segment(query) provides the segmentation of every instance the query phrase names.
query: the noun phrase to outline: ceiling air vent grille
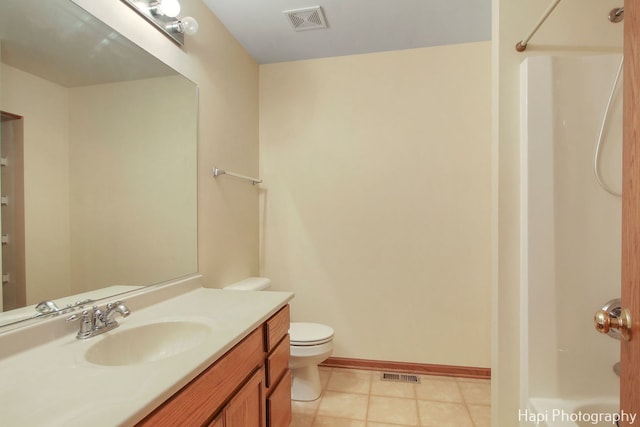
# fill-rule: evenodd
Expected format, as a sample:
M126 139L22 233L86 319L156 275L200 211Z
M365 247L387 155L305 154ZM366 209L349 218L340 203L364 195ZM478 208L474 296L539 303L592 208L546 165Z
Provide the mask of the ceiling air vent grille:
M285 15L295 31L301 31L327 28L326 20L325 20L321 6L307 8L283 11Z

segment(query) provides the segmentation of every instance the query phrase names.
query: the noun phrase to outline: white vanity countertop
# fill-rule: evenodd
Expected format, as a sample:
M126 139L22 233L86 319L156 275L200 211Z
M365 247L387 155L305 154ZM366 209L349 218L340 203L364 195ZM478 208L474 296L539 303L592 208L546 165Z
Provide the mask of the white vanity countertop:
M287 292L226 291L199 287L172 298L138 310L127 303L132 313L126 319L117 318L121 326L111 331L83 341L76 339L77 321L71 327L60 322L61 326L69 330L64 336L23 351L0 360L0 424L8 426L71 426L90 425L95 427L132 426L191 380L292 299L294 294ZM185 352L158 361L122 366L102 366L89 363L84 356L85 352L103 337L143 325L166 321L192 321L208 325L213 331L207 341ZM0 341L0 345L7 345L6 341Z

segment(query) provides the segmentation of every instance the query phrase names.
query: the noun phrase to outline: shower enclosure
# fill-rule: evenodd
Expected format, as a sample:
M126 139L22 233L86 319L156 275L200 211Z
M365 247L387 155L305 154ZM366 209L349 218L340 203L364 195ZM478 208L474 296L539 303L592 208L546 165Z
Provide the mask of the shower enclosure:
M594 173L594 156L603 117L622 55L556 57L544 56L526 58L521 67L521 243L522 247L521 296L521 413L540 414L541 425L549 426L613 425L603 421L599 423L577 418L578 413L613 413L617 411L619 399L619 379L613 369L619 358L619 341L595 332L592 321L594 312L610 300L620 297L621 231L621 199L607 192L599 185ZM601 178L611 189L621 191L622 123L622 97L621 84L612 99L607 122L603 130L597 167ZM519 420L522 426L537 425L523 415Z

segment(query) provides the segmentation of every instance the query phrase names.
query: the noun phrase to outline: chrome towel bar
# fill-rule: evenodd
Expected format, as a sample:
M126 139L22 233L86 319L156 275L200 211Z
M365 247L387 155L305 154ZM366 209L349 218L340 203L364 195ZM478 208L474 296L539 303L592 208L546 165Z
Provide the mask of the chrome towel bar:
M253 185L254 185L262 183L261 179L239 174L215 167L213 169L213 173L214 177L217 177L221 175L226 175L246 180L250 181Z

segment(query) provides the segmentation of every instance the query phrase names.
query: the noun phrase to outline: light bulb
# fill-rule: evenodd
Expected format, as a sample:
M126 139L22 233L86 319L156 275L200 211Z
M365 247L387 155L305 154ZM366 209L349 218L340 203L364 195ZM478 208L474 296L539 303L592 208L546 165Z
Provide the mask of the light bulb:
M199 25L196 19L192 17L184 17L181 21L181 26L182 32L183 32L188 35L192 35L196 33L198 31Z
M158 9L159 13L169 17L177 17L181 9L180 4L178 0L160 0L159 2Z

